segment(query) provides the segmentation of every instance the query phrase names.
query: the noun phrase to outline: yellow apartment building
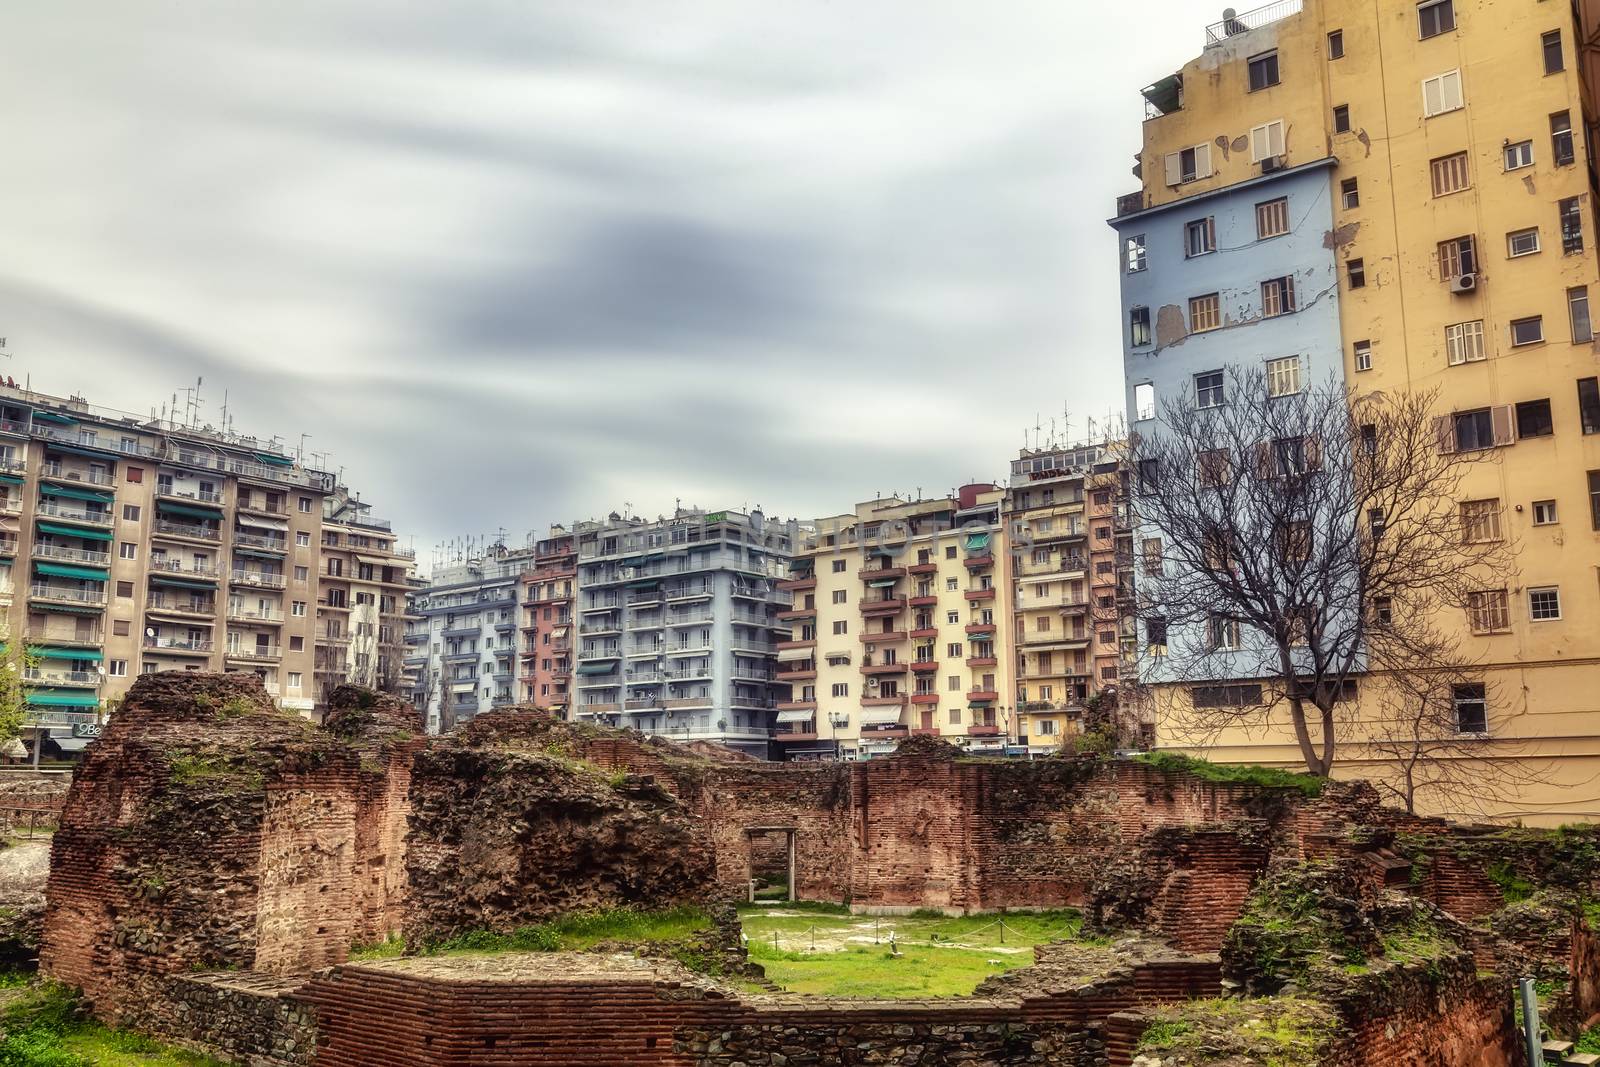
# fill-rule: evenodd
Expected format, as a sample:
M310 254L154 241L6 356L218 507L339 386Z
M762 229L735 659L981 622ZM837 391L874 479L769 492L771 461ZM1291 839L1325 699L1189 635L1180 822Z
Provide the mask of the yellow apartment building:
M1477 465L1462 498L1493 518L1488 528L1515 545L1516 570L1481 595L1482 610L1460 619L1469 655L1482 666L1483 683L1453 692L1462 732L1481 735L1484 753L1537 768L1539 783L1479 814L1548 824L1600 815L1600 374L1588 303L1597 277L1593 81L1597 23L1592 0L1569 4L1548 0L1285 0L1208 27L1200 56L1146 89L1140 192L1118 202L1119 217L1327 160L1333 224L1321 242L1336 260L1338 314L1345 383L1358 392L1438 390L1440 448L1495 450L1497 462ZM1267 728L1223 735L1204 754L1217 760L1292 765L1299 761L1284 721ZM1188 697L1177 687L1157 697L1164 744ZM1337 773L1374 776L1385 768L1356 761Z
M892 752L902 739L915 735L942 736L971 751L999 754L1017 746L1018 725L1011 635L1011 589L1004 579L1008 549L1001 522L1004 492L990 485L972 485L947 498L909 502L891 498L861 504L851 513L818 520L792 559L792 577L778 585L793 596L793 605L778 618L792 627L791 640L777 643L777 680L791 685L791 698L778 704L777 742L784 759L863 759Z

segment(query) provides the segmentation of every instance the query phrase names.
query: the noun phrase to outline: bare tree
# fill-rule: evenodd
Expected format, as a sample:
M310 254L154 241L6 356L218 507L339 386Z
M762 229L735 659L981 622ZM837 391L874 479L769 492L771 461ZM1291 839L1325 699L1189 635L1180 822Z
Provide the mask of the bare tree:
M1186 728L1191 738L1212 739L1225 728L1264 722L1272 710L1285 707L1307 771L1325 776L1334 765L1341 728L1353 718L1356 679L1384 694L1372 702L1394 713L1363 716L1356 738L1375 757L1412 752L1414 780L1446 772L1435 743L1465 744L1487 728L1471 719L1482 693L1458 634L1469 616L1477 629L1503 629L1507 609L1504 577L1510 557L1496 506L1459 499L1470 468L1493 460L1496 426L1458 425L1450 416L1436 417L1433 393L1349 395L1336 381L1306 388L1248 369L1234 372L1162 407L1156 430L1133 441L1145 681L1195 682Z

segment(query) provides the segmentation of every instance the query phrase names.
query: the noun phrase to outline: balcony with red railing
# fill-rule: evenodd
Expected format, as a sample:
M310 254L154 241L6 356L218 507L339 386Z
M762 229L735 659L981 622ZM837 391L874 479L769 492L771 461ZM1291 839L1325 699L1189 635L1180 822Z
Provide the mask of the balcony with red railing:
M779 724L774 735L775 740L782 742L805 742L818 740L818 735L814 719L798 722Z
M865 567L858 570L858 577L864 581L896 579L903 578L907 572L907 567L883 567L877 568Z
M892 597L866 598L859 601L858 607L862 614L868 616L894 614L905 609L907 605L907 600L904 596Z
M999 696L998 691L990 689L976 689L967 691L967 700L971 703L993 703L997 701Z
M967 726L967 732L968 737L994 737L999 736L1000 730L999 725L990 725L975 724Z
M996 589L993 587L968 590L964 592L965 599L969 601L980 601L993 599L996 595Z
M783 641L775 643L775 650L780 651L791 649L804 648L816 648L816 640L814 639Z
M783 711L806 710L816 711L817 702L814 698L809 700L789 701L778 701L775 706L777 710Z
M919 627L910 631L910 637L914 639L932 639L937 638L939 632L937 628L933 627Z
M969 556L964 561L965 566L970 570L977 570L992 566L994 562L994 557L990 554L986 554L979 556Z
M933 574L937 572L937 563L933 562L926 562L912 565L906 568L909 574L920 575Z
M815 665L811 664L790 670L778 669L774 676L774 680L781 683L788 683L816 679L818 671Z
M885 675L904 675L908 668L908 664L904 662L892 662L872 664L863 663L859 669L861 674L870 676Z
M939 665L939 660L915 660L910 663L911 670L918 673L928 673L937 672Z
M884 707L897 706L904 707L907 702L907 697L904 693L887 696L863 696L859 703L864 707Z
M864 643L892 643L906 640L908 636L907 631L870 631L860 634L860 640Z
M814 575L780 580L774 584L779 591L799 591L816 589L816 579Z
M964 631L969 635L995 634L997 629L997 624L992 622L980 622L967 624Z
M909 598L908 602L910 606L919 607L933 606L937 604L939 598L935 595L917 595Z
M917 692L910 695L910 702L915 705L936 705L939 701L939 694L936 692Z
M978 668L979 667L992 667L997 666L997 658L993 656L973 656L967 658L966 663L968 667Z

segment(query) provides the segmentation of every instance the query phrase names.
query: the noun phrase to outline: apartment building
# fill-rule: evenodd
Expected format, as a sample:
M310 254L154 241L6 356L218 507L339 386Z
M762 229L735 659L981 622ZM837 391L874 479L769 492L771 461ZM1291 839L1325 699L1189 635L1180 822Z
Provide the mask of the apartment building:
M781 617L794 628L790 639L778 644L779 680L789 685L789 697L779 705L777 738L783 759L863 759L892 752L904 738L914 735L942 736L974 752L1026 751L1027 734L1020 733L1012 646L1012 590L1004 575L1009 549L1002 522L1003 491L991 485L967 485L951 497L917 501L890 498L859 504L852 513L817 520L792 563L792 574L779 585L794 601Z
M417 686L412 692L414 704L424 713L429 733L446 731L489 709L515 703L522 576L535 566L533 547L514 549L496 543L485 554L435 570L426 589L413 593L404 642L407 654L404 666L416 672Z
M1144 704L1132 699L1138 682L1138 629L1133 547L1133 511L1130 498L1126 440L1108 442L1086 478L1087 501L1085 514L1091 533L1088 556L1091 606L1090 617L1094 630L1091 647L1091 694L1114 692L1123 709L1125 725L1138 725L1143 742L1153 739L1153 720Z
M565 716L570 705L574 642L574 606L577 590L576 542L573 534L560 526L551 526L548 536L534 543L534 569L522 576L522 613L519 682L522 701Z
M1600 24L1592 3L1433 0L1379 5L1341 0L1287 0L1212 25L1201 56L1146 89L1141 191L1119 201L1130 418L1136 433L1166 390L1185 389L1207 398L1208 373L1226 361L1266 361L1274 382L1296 387L1271 364L1295 356L1303 372L1332 367L1356 392L1437 391L1439 448L1492 451L1496 462L1474 465L1461 500L1491 534L1515 543L1517 564L1501 585L1478 594L1484 609L1456 621L1483 681L1452 687L1461 732L1481 739L1484 753L1535 761L1547 782L1494 816L1552 823L1585 812L1600 759L1599 711L1600 613L1600 399L1588 297L1596 281L1593 37ZM1283 722L1219 738L1211 758L1293 763L1295 746ZM1163 714L1181 715L1186 695L1174 686ZM1383 766L1356 766L1351 773L1383 773Z
M312 661L317 539L324 498L336 489L330 474L305 469L271 442L184 426L8 386L0 386L0 600L6 640L22 640L38 660L25 673L29 741L40 738L45 755L76 752L97 732L104 705L122 697L136 674L168 670L250 671L284 707L306 712L313 708Z
M319 544L320 572L316 602L315 664L318 711L325 709L328 695L336 685L349 683L393 693L410 692L404 678L407 601L415 558L414 550L398 546L391 521L371 516L369 506L341 487L324 497Z
M571 718L632 728L679 740L713 740L763 758L770 753L778 688L774 681L776 639L789 629L776 616L784 606L775 584L786 574L798 532L796 523L768 520L761 512L678 510L671 517L653 520L618 516L576 524L578 641Z

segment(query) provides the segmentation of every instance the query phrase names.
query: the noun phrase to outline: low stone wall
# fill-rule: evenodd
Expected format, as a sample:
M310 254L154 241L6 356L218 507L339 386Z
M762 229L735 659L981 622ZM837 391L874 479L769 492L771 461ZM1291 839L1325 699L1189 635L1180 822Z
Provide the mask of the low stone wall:
M295 995L303 980L262 974L232 972L167 978L158 995L140 998L140 1013L129 1020L137 1029L162 1036L166 1040L249 1067L307 1067L312 1064L316 1041L316 1023L313 1009Z
M1060 1067L1107 1067L1105 1044L1098 1031L1055 1022L980 1021L985 1012L981 1005L973 1005L957 1019L951 1012L934 1009L922 1014L903 1013L882 1021L869 1021L876 1013L837 1010L825 1020L787 1020L738 1024L727 1030L687 1030L679 1036L674 1048L697 1067L785 1067L792 1064L979 1064L996 1067L1048 1064Z
M1524 1057L1520 1053L1512 997L1506 981L1479 977L1471 954L1464 954L1426 969L1413 967L1368 976L1336 1005L1351 1036L1328 1067L1521 1067Z

